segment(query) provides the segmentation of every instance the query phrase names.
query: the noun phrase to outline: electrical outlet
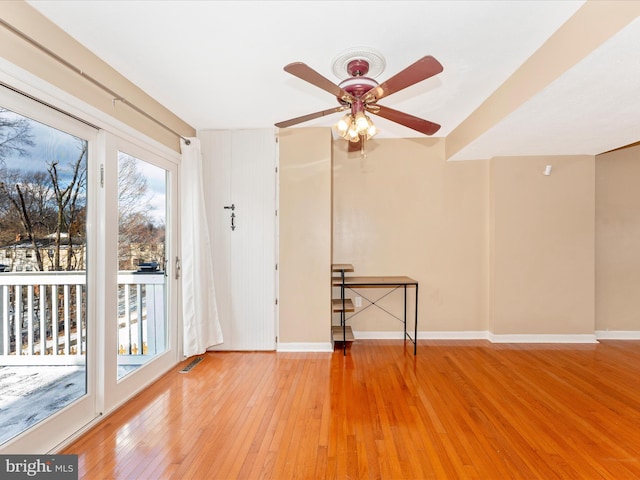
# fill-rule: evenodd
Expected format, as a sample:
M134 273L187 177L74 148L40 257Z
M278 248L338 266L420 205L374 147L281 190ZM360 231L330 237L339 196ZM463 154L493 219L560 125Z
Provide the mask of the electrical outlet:
M362 307L362 297L356 296L355 299L355 307Z

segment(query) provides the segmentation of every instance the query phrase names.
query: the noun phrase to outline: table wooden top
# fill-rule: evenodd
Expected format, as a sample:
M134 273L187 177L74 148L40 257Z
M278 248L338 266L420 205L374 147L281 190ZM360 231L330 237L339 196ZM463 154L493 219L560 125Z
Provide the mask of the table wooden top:
M335 272L345 271L346 272L353 272L354 268L352 264L332 264L332 271Z
M418 281L407 276L344 276L344 284L351 286L395 286L414 285L418 285ZM341 285L342 281L341 278L333 278L333 285Z

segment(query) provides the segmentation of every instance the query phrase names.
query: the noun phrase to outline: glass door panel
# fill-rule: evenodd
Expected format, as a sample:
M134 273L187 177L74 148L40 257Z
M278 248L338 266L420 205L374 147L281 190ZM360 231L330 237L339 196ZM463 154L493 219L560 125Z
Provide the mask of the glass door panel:
M167 172L162 168L123 152L118 151L118 286L117 290L118 304L118 343L117 347L118 357L117 375L119 380L166 350L166 270L167 264L166 251L167 199Z
M88 398L88 333L91 327L88 322L87 261L88 154L90 147L88 139L95 133L92 129L84 139L80 133L71 134L0 106L0 448L7 442L32 430L45 420L71 405L77 408L79 400ZM68 119L48 118L52 123L64 125ZM92 402L88 411L95 411Z

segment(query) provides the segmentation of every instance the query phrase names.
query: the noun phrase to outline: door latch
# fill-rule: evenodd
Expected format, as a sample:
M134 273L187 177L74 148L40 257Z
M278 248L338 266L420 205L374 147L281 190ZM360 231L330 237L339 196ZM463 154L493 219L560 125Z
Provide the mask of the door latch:
M176 280L180 278L181 274L181 261L179 257L177 255L175 258L175 278Z
M224 209L229 209L232 211L231 216L231 227L232 231L235 230L236 226L235 225L235 218L236 216L234 212L235 208L235 204L231 204L230 206L224 206Z

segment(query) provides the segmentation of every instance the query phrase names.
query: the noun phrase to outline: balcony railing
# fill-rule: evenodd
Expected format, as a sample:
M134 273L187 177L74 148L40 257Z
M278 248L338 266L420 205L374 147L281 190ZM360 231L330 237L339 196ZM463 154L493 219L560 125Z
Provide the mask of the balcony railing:
M84 364L87 345L87 328L86 277L84 271L70 272L9 272L0 274L0 365L57 365ZM164 273L138 274L131 272L120 272L118 276L118 347L119 363L140 363L163 350L165 344Z
M120 272L118 276L118 365L139 365L144 363L150 358L163 351L165 346L165 280L164 273L148 273Z

